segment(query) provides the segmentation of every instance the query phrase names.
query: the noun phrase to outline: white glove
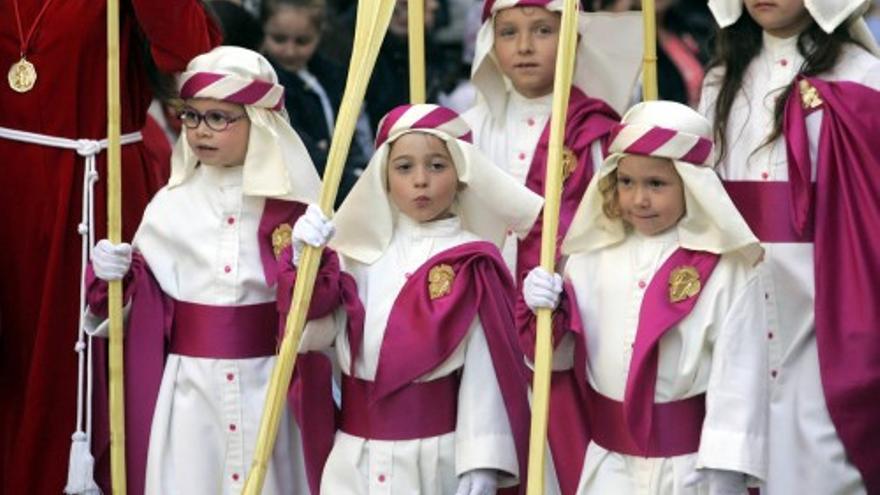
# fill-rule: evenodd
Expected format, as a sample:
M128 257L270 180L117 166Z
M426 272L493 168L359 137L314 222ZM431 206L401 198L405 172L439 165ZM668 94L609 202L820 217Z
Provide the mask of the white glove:
M310 204L305 212L296 222L292 231L293 257L293 265L298 266L300 256L306 244L315 247L322 247L326 245L335 233L335 228L331 221L326 217L317 205Z
M707 485L709 495L743 495L747 494L746 474L734 471L715 469L701 469L696 470L685 477L684 484L687 487L694 487L701 484Z
M105 281L120 280L124 277L130 268L132 257L132 249L130 244L124 243L113 245L108 239L102 239L95 246L91 254L91 259L95 275L100 279Z
M495 495L497 488L497 476L495 471L491 469L476 469L464 473L461 477L455 495Z
M561 275L555 273L551 275L541 267L536 267L529 272L524 281L523 288L523 293L526 304L534 313L540 308L548 308L552 310L558 305L563 286Z

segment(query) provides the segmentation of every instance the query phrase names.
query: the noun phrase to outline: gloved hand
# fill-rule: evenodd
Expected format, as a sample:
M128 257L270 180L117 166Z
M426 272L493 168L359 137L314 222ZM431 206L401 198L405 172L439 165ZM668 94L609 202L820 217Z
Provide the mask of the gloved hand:
M455 495L495 495L497 488L497 475L495 471L490 469L476 469L464 473L460 478L457 490Z
M301 254L306 244L315 247L322 247L326 245L335 233L335 228L331 221L324 215L319 206L311 203L306 211L296 222L292 230L293 257L292 261L294 266L298 266Z
M709 490L709 495L747 495L746 475L740 472L716 469L701 469L696 470L685 477L684 484L687 487L694 487L700 484L706 485Z
M120 280L124 277L130 268L132 257L132 249L130 244L124 243L113 245L108 239L102 239L95 246L91 254L91 260L95 274L100 279L105 281Z
M544 308L555 309L558 304L563 285L561 276L555 273L551 275L541 267L536 267L529 272L524 281L523 288L523 293L526 304L535 314L539 308Z

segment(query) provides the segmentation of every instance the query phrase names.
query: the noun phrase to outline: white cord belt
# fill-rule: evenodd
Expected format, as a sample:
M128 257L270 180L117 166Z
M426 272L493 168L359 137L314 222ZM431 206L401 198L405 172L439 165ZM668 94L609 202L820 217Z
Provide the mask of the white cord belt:
M78 356L77 420L71 455L71 466L65 493L94 493L97 489L91 473L74 472L82 470L73 467L79 463L74 461L74 452L79 450L78 456L88 455L91 446L92 392L93 379L92 372L92 337L86 334L83 321L86 307L85 283L87 266L94 243L94 185L99 179L96 164L96 156L109 146L107 139L71 139L0 127L0 138L27 143L72 150L84 158L82 217L77 229L82 238L78 336L74 349ZM123 146L141 141L143 137L141 131L121 135L120 142Z

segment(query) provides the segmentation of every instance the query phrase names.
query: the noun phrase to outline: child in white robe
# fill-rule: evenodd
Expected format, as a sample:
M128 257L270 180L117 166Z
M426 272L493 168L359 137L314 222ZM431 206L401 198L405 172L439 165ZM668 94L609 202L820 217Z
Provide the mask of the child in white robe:
M583 414L591 434L577 489L578 494L636 493L643 494L745 494L747 481L763 480L766 475L766 351L762 295L753 266L762 254L757 241L727 197L709 164L712 158L711 125L693 110L676 102L644 102L632 108L612 134L611 154L590 184L562 246L564 274L551 276L539 267L530 272L523 287L524 299L531 309L560 307L556 315L554 367L574 367L588 402ZM567 286L560 305L564 277Z
M539 212L542 200L495 167L470 143L471 131L454 111L434 105L412 105L395 108L382 120L377 139L377 152L332 221L337 232L330 244L340 255L344 275L357 285L346 298L348 311L309 324L303 337L302 350L334 346L342 372L342 421L323 475L322 494L380 494L465 495L494 494L497 486L515 485L522 473L528 425L528 405L521 358L513 326L513 284L497 249L508 228L527 232ZM317 209L312 207L293 230L294 246L325 244L333 230Z
M769 349L770 424L769 473L763 494L778 495L801 493L858 495L880 490L877 411L865 407L880 389L880 372L861 373L875 368L877 344L846 336L850 328L857 334L868 328L876 328L877 314L864 312L878 299L878 288L855 288L866 300L846 296L837 284L817 273L823 266L839 280L856 280L878 269L860 267L853 274L839 269L840 257L828 254L821 260L822 243L835 243L849 235L820 228L820 222L869 236L876 228L842 218L818 205L814 195L807 204L813 211L806 230L796 228L800 222L790 213L797 188L826 192L837 209L855 211L856 219L874 218L865 208L876 204L876 187L848 171L873 170L862 159L877 153L860 151L854 156L836 145L820 144L830 117L849 113L842 109L827 110L822 93L817 91L805 118L807 156L804 173L795 172L789 153L797 147L793 119L787 119L785 109L789 101L808 104L809 90L799 86L804 78L815 78L837 85L880 91L880 51L861 17L864 0L800 0L762 5L755 1L712 0L708 3L720 27L714 64L704 80L700 111L712 121L720 151L716 168L734 202L766 249L766 259L758 269L765 295L764 302L768 323L765 335ZM846 257L870 263L877 258L870 241L859 240L860 249L844 249ZM841 138L862 134L869 142L877 131L876 125L849 124ZM844 175L819 164L826 153L842 154ZM840 98L851 103L854 113L871 113L870 105L842 90ZM841 185L852 180L868 197L853 200ZM828 343L837 339L851 344L836 355ZM837 322L822 324L823 313L844 315ZM837 296L853 304L854 310L846 309Z
M266 58L247 49L223 46L193 59L178 82L184 103L180 116L184 129L173 152L171 180L149 203L131 246L100 240L92 259L94 273L100 281L125 279L130 294L126 329L126 365L129 493L240 494L250 467L270 374L274 363L279 314L276 305L277 252L284 248L280 240L309 203L315 201L321 183L304 147L283 113L283 90ZM267 494L309 493L301 435L288 412L284 413L263 492ZM98 333L106 331L107 322L101 314L100 283L95 283L90 294L89 328ZM138 304L150 296L149 281L157 283L157 306L141 311ZM142 321L157 320L144 337ZM161 385L157 376L148 376L147 369L161 371ZM145 339L158 347L146 348Z

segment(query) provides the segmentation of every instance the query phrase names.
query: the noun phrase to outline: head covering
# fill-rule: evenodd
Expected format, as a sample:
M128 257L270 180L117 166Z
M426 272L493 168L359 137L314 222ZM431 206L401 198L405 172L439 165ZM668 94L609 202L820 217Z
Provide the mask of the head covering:
M683 183L686 213L676 225L681 246L688 249L721 254L739 251L753 264L759 260L763 252L758 241L726 193L720 180L710 165L713 160L712 126L707 120L691 108L675 102L663 101L651 101L637 104L626 113L620 125L613 130L609 156L589 185L561 247L564 254L601 249L623 241L626 236L626 228L622 219L610 219L603 212L603 198L598 186L599 180L615 171L621 158L631 154L667 158L671 160Z
M815 21L826 33L830 33L849 19L854 18L849 30L854 39L876 55L880 52L877 43L866 24L862 16L869 6L870 0L804 0L804 6ZM743 0L708 0L708 6L720 28L725 28L736 22L742 14L743 8Z
M641 67L642 59L642 21L640 12L610 13L586 13L580 12L578 22L579 38L573 84L589 96L604 100L619 113L625 109L631 100ZM511 7L528 6L538 7L561 13L564 0L486 0L483 9L483 24L478 34L471 78L479 94L496 118L504 115L510 82L498 65L494 51L494 19L497 12Z
M518 183L481 153L471 142L471 130L465 121L453 110L433 104L401 105L387 114L380 123L376 142L377 150L363 173L333 218L338 232L329 245L349 257L368 265L380 257L390 242L399 212L389 196L387 186L387 163L391 144L402 135L415 132L428 133L443 140L452 158L460 183L467 186L457 192L453 210L459 216L463 228L500 247L509 228L523 236L529 231L543 205L542 198Z
M243 172L243 194L251 196L262 196L308 203L316 202L321 187L318 175L303 142L291 127L284 106L284 91L272 66L262 55L248 49L231 46L221 46L192 59L178 81L181 98L209 98L243 105L250 120L250 132ZM168 188L176 187L191 176L199 161L187 142L186 133L182 131L172 154L172 168Z

